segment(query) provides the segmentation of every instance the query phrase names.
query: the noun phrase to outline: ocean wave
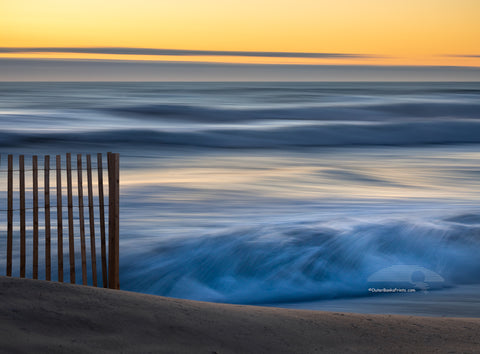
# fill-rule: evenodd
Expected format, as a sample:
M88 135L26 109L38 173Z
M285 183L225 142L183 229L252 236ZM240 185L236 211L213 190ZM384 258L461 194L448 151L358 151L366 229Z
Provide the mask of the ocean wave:
M265 107L243 106L238 103L229 107L222 106L212 107L184 104L150 104L107 107L99 109L100 111L133 119L168 119L193 121L205 123L218 122L245 122L261 120L277 120L281 119L296 120L350 120L363 121L392 119L429 118L435 117L470 118L480 118L480 104L473 99L463 99L448 97L442 97L418 99L419 102L410 102L414 99L391 99L371 96L373 97L350 97L347 101L344 97L326 98L317 101L303 102L296 102L290 98L278 98L269 106L268 101L264 102ZM455 98L458 102L453 102Z
M346 222L341 226L333 226L326 223L287 223L227 230L214 235L201 235L195 238L162 240L147 252L122 256L122 289L168 296L209 301L255 304L290 302L368 295L369 278L379 270L408 265L416 269L426 269L439 275L446 286L479 282L480 262L477 256L480 251L480 223L472 223L471 215L459 216L432 221L420 220L385 220L381 222Z
M402 123L372 123L368 124L344 123L312 124L301 126L290 126L275 128L264 126L243 128L221 129L210 128L201 130L183 131L169 131L141 129L122 129L91 131L65 132L4 131L0 133L0 146L5 147L27 146L31 145L66 146L74 144L102 146L157 146L170 145L200 147L229 148L271 148L341 146L367 146L372 145L399 146L435 144L475 144L480 143L480 121L469 120L450 121L444 120L435 122L413 121Z

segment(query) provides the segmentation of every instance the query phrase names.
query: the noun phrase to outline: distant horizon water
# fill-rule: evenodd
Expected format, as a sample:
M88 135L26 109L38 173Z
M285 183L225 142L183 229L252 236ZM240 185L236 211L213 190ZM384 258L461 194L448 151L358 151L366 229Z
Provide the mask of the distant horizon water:
M188 61L136 60L132 57L119 60L100 59L18 58L0 57L0 82L50 82L54 81L69 82L77 81L88 82L102 81L107 82L183 82L187 81L198 82L285 82L335 82L370 81L393 82L397 81L408 82L446 81L455 82L480 82L480 66L476 65L416 65L393 65L340 63L308 64L291 63L287 64L217 62L199 61Z

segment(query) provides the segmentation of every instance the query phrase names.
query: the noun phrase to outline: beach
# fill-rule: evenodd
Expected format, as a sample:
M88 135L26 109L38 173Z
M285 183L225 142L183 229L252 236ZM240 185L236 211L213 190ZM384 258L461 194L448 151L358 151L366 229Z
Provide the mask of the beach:
M439 318L391 315L372 315L302 310L293 310L240 305L218 304L170 298L129 292L34 280L0 277L0 352L5 353L22 353L26 352L49 353L103 352L128 353L317 353L383 353L387 352L404 353L420 352L425 353L473 353L480 351L480 319L464 318Z
M290 1L44 1L1 1L0 44L0 353L275 353L480 353L480 46L480 0L435 1Z
M25 155L26 185L31 187L33 155L40 156L40 180L44 179L42 155L120 153L120 286L123 292L45 282L45 218L39 219L39 281L1 278L2 350L6 352L158 352L253 353L368 352L479 352L480 226L480 146L479 83L237 83L9 83L0 85L1 184L0 197L7 200L7 154ZM32 278L33 222L31 189L26 192L26 278ZM13 277L20 277L19 214L13 213ZM0 275L6 268L8 214L0 213ZM80 220L74 217L75 264L81 264ZM73 171L73 205L79 205L77 171ZM57 258L57 237L51 237L52 260ZM51 202L51 220L58 220L56 200ZM70 282L67 257L63 259L65 282ZM51 263L52 280L57 280L57 261ZM97 208L100 200L94 184L93 205ZM39 205L45 205L44 190L40 190ZM76 271L76 284L82 283L82 272ZM59 228L54 221L50 232L56 236ZM51 192L58 188L51 172ZM88 284L92 286L92 269L88 268ZM15 190L13 209L20 208ZM97 242L100 235L99 224L95 222ZM69 204L64 190L63 206Z

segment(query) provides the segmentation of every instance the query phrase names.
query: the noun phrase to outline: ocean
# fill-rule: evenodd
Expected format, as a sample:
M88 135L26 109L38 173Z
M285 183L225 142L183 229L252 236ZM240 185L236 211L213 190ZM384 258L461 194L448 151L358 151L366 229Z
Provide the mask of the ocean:
M0 142L3 168L5 154L39 154L119 152L121 165L121 198L120 285L123 290L205 301L356 312L480 317L480 128L480 83L383 83L349 82L291 83L287 82L199 83L116 83L74 82L62 83L4 82L0 84ZM5 232L0 237L0 248L5 246Z

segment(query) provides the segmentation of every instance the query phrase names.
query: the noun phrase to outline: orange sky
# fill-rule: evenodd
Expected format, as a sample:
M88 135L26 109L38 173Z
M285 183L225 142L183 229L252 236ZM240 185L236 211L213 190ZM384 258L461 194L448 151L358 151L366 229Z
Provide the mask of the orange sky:
M480 55L480 0L474 0L331 0L137 0L1 0L0 47L122 47L202 50L346 53L371 55L375 58L344 58L330 59L218 57L179 57L54 53L24 54L20 53L0 54L0 57L33 57L179 60L258 63L416 65L445 65L480 66L480 58L454 57L466 55Z

